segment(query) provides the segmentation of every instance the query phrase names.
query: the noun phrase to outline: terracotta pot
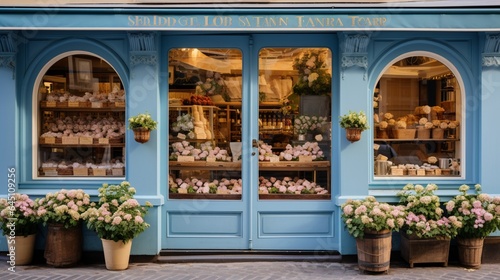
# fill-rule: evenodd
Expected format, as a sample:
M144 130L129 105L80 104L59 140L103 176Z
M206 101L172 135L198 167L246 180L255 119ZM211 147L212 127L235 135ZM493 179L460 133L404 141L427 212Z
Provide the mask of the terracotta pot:
M138 128L135 128L133 129L134 133L134 138L136 142L143 143L148 142L150 138L150 130L142 127Z
M8 247L14 247L15 257L14 262L15 260L15 265L27 265L31 263L33 258L34 248L35 246L36 234L32 234L27 236L15 236L15 243L8 243L13 241L9 240L9 236L6 236Z
M104 239L101 239L102 241L103 248L105 259L106 268L109 270L124 270L128 268L129 264L129 259L131 250L132 240L129 240L124 243L123 241L116 241Z
M479 269L481 265L482 254L483 248L484 238L457 238L458 248L459 261L462 266L469 268Z
M82 252L82 231L81 224L66 229L62 224L49 224L47 233L45 250L44 255L47 264L56 267L70 267L75 265L80 261Z
M352 143L360 140L361 138L361 134L362 130L358 128L346 128L346 136L347 140L348 140Z

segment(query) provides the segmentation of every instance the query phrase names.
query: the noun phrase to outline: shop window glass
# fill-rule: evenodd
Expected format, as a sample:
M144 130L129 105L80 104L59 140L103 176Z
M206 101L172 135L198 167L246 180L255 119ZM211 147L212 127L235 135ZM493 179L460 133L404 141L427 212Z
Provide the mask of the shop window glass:
M241 172L241 151L242 111L246 108L242 108L242 54L240 50L221 48L182 48L169 51L169 168L169 199L241 199L243 187Z
M463 94L455 76L449 68L439 61L433 58L424 56L411 56L403 59L395 63L383 74L376 87L373 95L374 113L374 145L375 151L374 172L376 177L398 176L431 177L456 177L461 176L462 142L460 135L463 127L461 95Z
M332 54L328 48L263 48L259 54L259 191L259 199L330 199L330 182L331 112L331 84L332 70L331 66Z
M125 170L125 93L122 83L115 70L105 61L101 58L89 55L78 54L65 57L52 64L45 73L41 75L36 102L38 106L37 139L35 140L38 146L35 164L35 177L123 177Z

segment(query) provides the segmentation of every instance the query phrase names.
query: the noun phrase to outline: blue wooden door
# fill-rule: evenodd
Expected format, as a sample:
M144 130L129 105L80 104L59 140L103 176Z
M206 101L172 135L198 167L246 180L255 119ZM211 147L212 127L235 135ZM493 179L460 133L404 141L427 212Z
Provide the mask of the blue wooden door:
M275 164L261 157L262 150L269 141L268 132L289 130L281 136L289 136L298 145L304 144L293 139L293 118L303 113L297 110L290 114L288 121L280 110L284 89L276 90L276 77L293 71L293 58L302 51L321 49L329 52L326 62L330 76L332 71L335 41L333 35L308 35L304 34L272 35L247 35L207 36L164 36L161 47L165 50L162 60L162 73L168 73L162 83L161 107L164 121L169 123L168 136L169 140L162 148L163 168L167 171L161 179L163 195L167 198L162 210L162 249L241 249L272 250L336 250L338 242L334 234L335 217L332 190L330 140L323 139L325 160L321 162L303 163L292 162ZM188 147L203 150L199 140L190 140L188 133L182 133L178 139L180 117L195 115L197 110L207 119L212 118L214 145L232 152L233 157L228 161L209 163L191 162L192 158L182 156L182 152L188 153L181 143ZM310 182L317 179L328 193L308 198L299 194L287 197L279 194L263 194L259 189L263 177L275 178L292 176L294 174ZM211 110L209 104L194 107L179 101L187 92L210 96L216 106ZM221 185L222 177L227 178L228 189L213 188L209 192L209 185ZM215 82L222 76L228 92L220 92ZM291 56L281 62L272 60L274 54L283 53L282 57ZM328 139L328 124L321 135ZM281 69L279 63L291 70ZM275 155L279 158L279 150L274 150ZM210 177L201 183L203 176Z

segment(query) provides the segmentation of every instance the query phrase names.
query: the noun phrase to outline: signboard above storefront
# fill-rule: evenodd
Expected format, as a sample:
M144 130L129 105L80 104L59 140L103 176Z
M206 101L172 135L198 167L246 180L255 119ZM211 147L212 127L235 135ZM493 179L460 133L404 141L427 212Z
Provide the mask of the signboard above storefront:
M422 31L490 31L495 32L500 30L500 9L431 9L401 8L387 7L383 9L360 8L356 9L329 9L317 7L311 7L299 9L285 8L251 8L223 8L214 4L202 7L184 8L159 8L155 6L128 6L124 8L117 8L111 5L107 6L96 5L84 7L48 5L43 8L29 7L0 7L0 30L160 30L205 31L209 30L224 31L238 30L251 31L395 31L403 30Z

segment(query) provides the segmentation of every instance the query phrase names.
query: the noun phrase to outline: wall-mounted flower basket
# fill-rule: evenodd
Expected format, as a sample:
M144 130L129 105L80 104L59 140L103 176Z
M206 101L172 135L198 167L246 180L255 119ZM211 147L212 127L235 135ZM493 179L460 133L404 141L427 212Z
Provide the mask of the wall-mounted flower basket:
M150 133L151 131L149 129L141 127L137 128L135 128L133 129L135 142L136 141L140 143L145 143L149 141L150 137Z
M367 118L364 112L360 111L359 113L349 111L349 113L344 115L340 116L340 126L346 130L346 138L352 143L361 140L361 132L369 128L367 122Z
M348 140L352 143L360 140L361 138L361 134L362 130L358 128L346 128L346 136L347 140Z
M148 142L150 138L150 134L151 130L155 130L157 127L157 122L153 119L149 113L144 113L129 118L129 129L134 130L134 138L136 142L143 143Z

